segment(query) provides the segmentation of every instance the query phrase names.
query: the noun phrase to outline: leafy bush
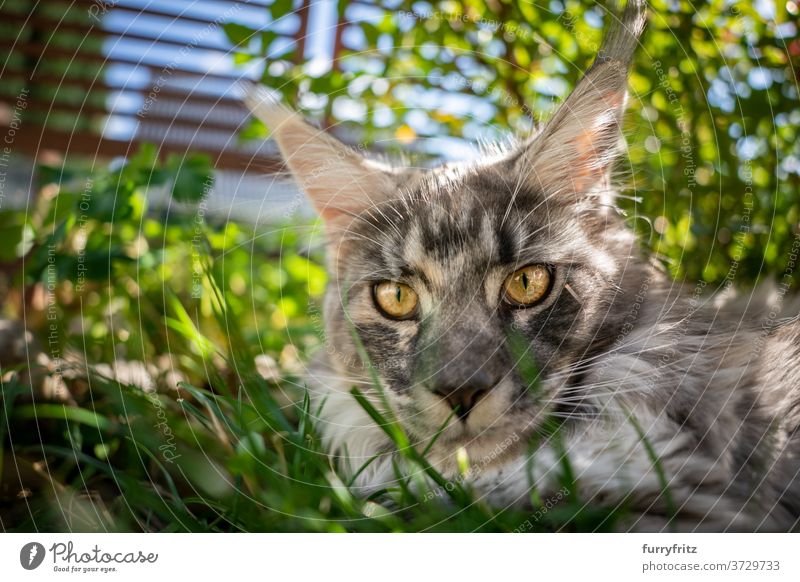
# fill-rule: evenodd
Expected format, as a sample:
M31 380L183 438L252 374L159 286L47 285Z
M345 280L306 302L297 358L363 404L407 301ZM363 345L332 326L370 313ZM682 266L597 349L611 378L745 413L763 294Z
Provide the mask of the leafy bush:
M785 270L787 254L800 230L800 148L796 129L800 123L797 76L800 59L796 3L700 2L653 0L648 24L631 77L627 128L631 159L620 168L635 199L624 204L632 223L652 249L668 263L675 277L720 284L732 278L743 285ZM401 2L389 0L367 7L340 2L340 13L351 22L342 30L343 50L329 68L304 61L286 44L239 25L227 29L231 41L241 46L240 61L268 58L262 82L283 92L287 101L352 140L378 144L392 152L409 149L423 156L465 148L450 137L472 140L502 138L509 130L525 132L565 97L594 59L608 15L602 5L593 1L552 1L545 7L527 2ZM275 23L287 17L286 3L274 3L269 10ZM268 135L257 122L250 133Z

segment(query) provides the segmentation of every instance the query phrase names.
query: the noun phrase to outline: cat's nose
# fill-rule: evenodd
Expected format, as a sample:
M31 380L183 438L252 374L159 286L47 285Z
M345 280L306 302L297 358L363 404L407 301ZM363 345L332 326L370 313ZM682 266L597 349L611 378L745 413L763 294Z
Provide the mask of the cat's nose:
M436 382L433 391L444 399L456 413L461 421L465 421L480 399L488 393L493 387L495 382L491 375L482 370L478 370L462 383L443 380Z

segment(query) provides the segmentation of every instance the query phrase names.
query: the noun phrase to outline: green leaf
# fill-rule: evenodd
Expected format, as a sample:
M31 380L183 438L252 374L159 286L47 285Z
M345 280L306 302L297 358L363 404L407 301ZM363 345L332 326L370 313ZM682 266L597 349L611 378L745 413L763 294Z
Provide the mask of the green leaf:
M227 23L223 25L223 29L227 37L235 47L248 44L255 33L254 29L238 23Z
M172 197L179 202L199 202L210 190L213 183L213 172L209 156L202 154L196 154L186 158L176 155L170 157L167 164L168 168L172 175Z

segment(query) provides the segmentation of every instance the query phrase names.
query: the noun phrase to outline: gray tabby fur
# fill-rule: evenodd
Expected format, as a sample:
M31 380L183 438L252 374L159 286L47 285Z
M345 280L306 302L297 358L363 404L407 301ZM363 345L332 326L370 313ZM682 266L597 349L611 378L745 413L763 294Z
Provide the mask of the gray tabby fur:
M269 126L291 171L323 216L328 238L329 282L324 309L328 348L316 355L307 378L319 412L318 426L341 471L352 474L379 452L383 454L357 477L354 488L364 494L393 484L393 446L349 394L356 385L379 406L368 365L377 371L393 410L418 448L424 448L452 410L430 387L443 379L457 386L481 370L497 381L495 387L480 400L465 422L453 417L429 454L433 464L449 478L457 478L456 451L463 447L473 467L465 485L497 507L527 507L533 485L544 499L558 488L559 456L551 442L543 440L531 461L528 443L548 413L564 420L564 443L582 500L610 507L623 503L633 511L623 528L647 531L665 530L671 517L656 469L635 427L640 426L658 456L678 511L670 526L679 530L785 531L797 528L800 511L800 328L797 318L777 320L777 310L795 317L800 307L781 287L738 298L731 293L713 295L676 284L642 249L615 207L610 168L624 147L619 126L625 106L628 67L645 21L645 2L630 0L621 16L611 14L611 25L594 65L550 121L536 135L478 163L449 164L433 169L392 168L367 159L311 126L259 90L249 93L250 106ZM500 288L508 273L533 262L552 265L555 281L545 302L528 309L512 309L500 302ZM371 288L378 280L401 280L419 294L420 318L403 321L387 320L375 308ZM540 401L525 388L506 341L511 328L523 333L540 370ZM370 358L361 360L350 331L353 325Z

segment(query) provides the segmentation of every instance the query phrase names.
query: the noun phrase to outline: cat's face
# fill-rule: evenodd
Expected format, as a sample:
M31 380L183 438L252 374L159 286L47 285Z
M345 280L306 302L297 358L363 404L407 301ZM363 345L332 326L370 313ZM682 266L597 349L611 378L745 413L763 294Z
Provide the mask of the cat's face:
M623 228L613 210L558 197L533 189L516 179L511 161L481 167L432 171L418 177L399 197L360 214L349 223L337 249L336 270L328 291L326 310L329 337L335 339L333 356L359 382L370 382L369 365L378 375L403 425L422 443L448 422L440 440L469 443L477 439L499 440L531 432L548 411L571 408L569 398L555 406L577 373L571 368L617 334L629 305L617 300L621 289L639 269L632 236ZM536 387L517 370L522 356L539 371ZM368 363L359 358L353 331L368 353ZM512 349L514 334L525 339L524 354Z
M338 380L374 395L373 377L377 377L400 420L423 443L449 422L441 438L452 442L493 441L533 430L544 411L576 404L563 395L572 383L580 383L581 363L612 341L627 312L618 298L636 288L643 270L633 238L614 211L610 169L622 148L620 125L626 97L627 69L645 18L639 2L629 2L620 27L610 31L597 61L543 129L504 154L477 163L427 170L388 167L368 160L261 94L250 94L251 108L266 122L296 180L313 201L326 226L330 280L324 308L330 358ZM534 362L536 381L521 372L520 358ZM513 338L523 338L521 353Z

